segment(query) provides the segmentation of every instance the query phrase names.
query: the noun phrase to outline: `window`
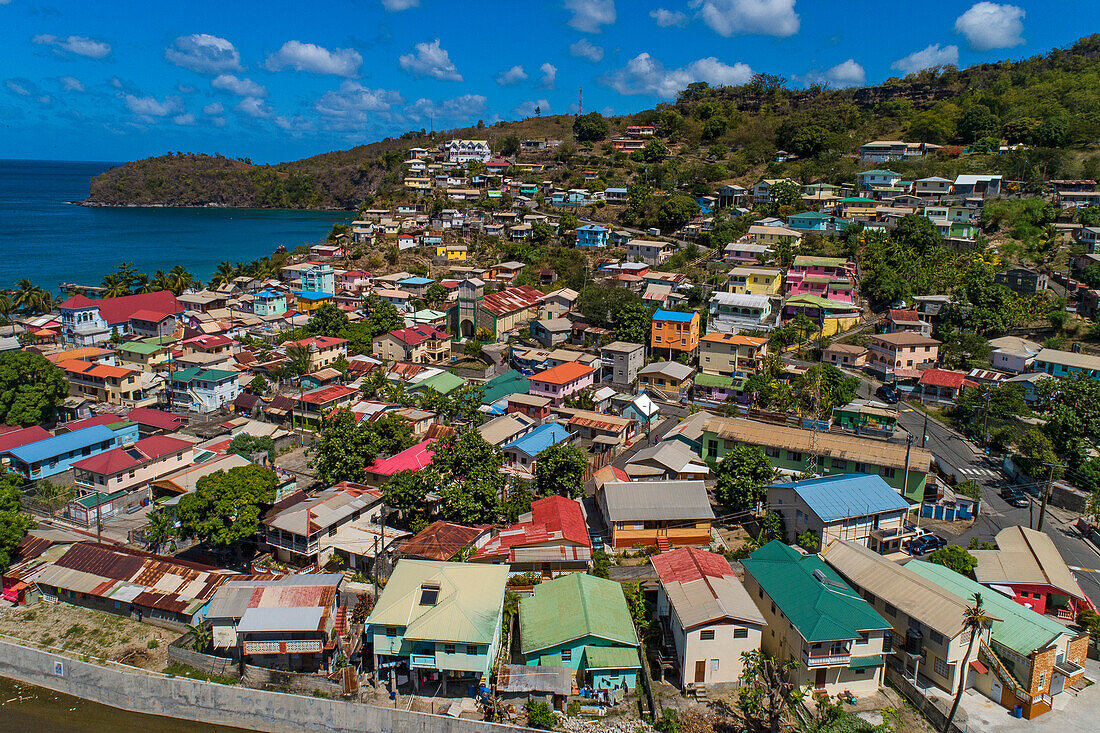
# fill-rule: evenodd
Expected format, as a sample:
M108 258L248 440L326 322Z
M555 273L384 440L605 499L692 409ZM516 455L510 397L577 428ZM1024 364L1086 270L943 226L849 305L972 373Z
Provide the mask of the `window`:
M855 473L867 473L866 469L867 467L865 463L859 462L855 462Z
M864 643L868 642L869 638L868 632L858 632L859 639L859 643Z
M560 654L561 660L564 662L571 662L572 650L570 649L563 649Z
M439 594L439 586L437 585L423 584L421 590L420 606L433 606L437 603Z
M1042 691L1045 685L1045 672L1041 672L1038 679L1038 691Z
M802 462L802 453L800 452L787 451L786 457L788 461L793 462Z
M778 457L780 452L778 448L772 447L765 447L764 452L767 457L776 458Z
M883 467L882 472L883 476L887 478L894 478L896 474L896 469L891 467Z
M444 653L451 655L455 654L456 650L456 645L452 643L450 644L444 644Z
M737 639L740 638L748 638L748 628L743 628L735 627L733 631L733 638Z
M710 668L712 672L717 672L719 669L719 659L710 659Z
M883 653L888 654L892 652L892 631L885 631L883 637Z
M895 617L898 611L897 608L887 603L884 607L885 614Z
M934 660L934 669L936 673L942 677L949 678L951 674L951 671L945 661L937 657Z
M394 627L387 627L385 633L386 637L393 638L397 637L397 629Z
M704 630L700 632L700 640L715 640L715 630Z
M943 635L938 632L934 630L929 629L929 637L932 642L938 645L943 645L945 639Z
M478 655L478 645L466 645L466 654L471 656Z

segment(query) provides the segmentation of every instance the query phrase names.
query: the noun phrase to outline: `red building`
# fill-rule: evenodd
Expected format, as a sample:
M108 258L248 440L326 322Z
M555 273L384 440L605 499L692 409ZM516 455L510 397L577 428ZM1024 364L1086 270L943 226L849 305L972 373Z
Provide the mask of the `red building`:
M473 562L507 563L513 572L539 572L548 577L567 572L584 571L589 567L592 555L591 542L582 509L577 501L561 496L551 496L532 502L530 512L520 517L520 522L504 529L491 538L469 560Z

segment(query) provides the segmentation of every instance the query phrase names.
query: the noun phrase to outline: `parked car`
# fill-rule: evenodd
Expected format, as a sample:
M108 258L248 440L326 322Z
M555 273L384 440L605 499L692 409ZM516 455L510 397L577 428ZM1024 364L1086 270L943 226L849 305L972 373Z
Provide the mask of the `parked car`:
M1025 508L1029 506L1030 501L1024 493L1016 489L1006 489L1001 492L1001 496L1010 506L1018 508Z
M894 404L898 402L898 395L895 389L887 385L882 385L877 389L875 394L885 402L889 404Z
M905 543L905 547L911 555L923 555L944 547L948 544L946 540L933 534L928 533L914 538Z

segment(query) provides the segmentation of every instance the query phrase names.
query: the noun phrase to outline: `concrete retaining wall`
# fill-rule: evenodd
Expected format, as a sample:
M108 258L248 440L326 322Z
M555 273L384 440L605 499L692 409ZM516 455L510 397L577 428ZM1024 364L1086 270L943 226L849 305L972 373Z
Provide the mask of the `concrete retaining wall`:
M61 655L0 641L0 675L27 683L130 711L275 733L300 733L305 730L323 733L468 733L518 731L527 729L368 705L242 688L92 664Z

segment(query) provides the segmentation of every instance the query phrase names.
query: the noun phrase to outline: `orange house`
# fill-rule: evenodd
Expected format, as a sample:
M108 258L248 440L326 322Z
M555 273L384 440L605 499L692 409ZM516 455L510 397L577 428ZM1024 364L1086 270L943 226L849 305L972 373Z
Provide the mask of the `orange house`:
M674 358L674 352L695 353L699 345L700 317L699 312L680 312L657 309L653 316L651 328L651 338L650 345L653 350L668 349L670 358Z

